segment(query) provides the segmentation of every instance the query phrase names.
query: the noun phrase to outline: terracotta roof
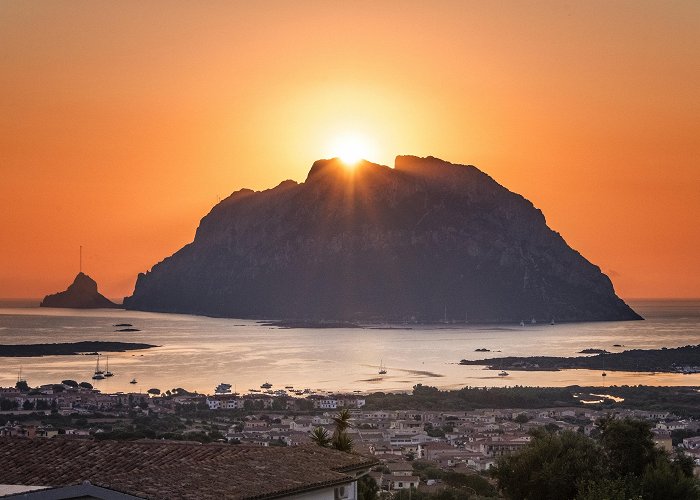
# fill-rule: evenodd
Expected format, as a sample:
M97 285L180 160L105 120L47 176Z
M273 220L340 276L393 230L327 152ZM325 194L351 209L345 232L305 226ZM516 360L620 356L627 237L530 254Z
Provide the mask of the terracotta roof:
M347 473L375 465L375 459L310 445L294 447L258 447L227 445L210 445L151 442L103 441L80 441L53 439L0 438L0 484L47 486L62 486L80 484L87 479L95 485L150 499L180 498L185 499L264 499L346 482L353 478Z

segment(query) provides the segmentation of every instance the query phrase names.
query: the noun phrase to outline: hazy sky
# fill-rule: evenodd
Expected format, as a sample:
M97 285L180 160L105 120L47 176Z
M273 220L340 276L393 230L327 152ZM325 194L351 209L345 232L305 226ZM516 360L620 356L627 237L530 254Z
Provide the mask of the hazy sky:
M78 270L78 245L84 245L84 268L111 298L130 294L137 275L193 239L199 219L221 198L242 187L266 189L285 179L303 180L314 159L333 156L336 138L348 132L366 137L372 161L392 165L395 154L434 155L453 162L474 164L510 189L530 199L573 247L608 273L622 297L699 297L700 289L700 1L536 1L206 2L32 2L3 0L0 11L0 297L36 297L65 288Z

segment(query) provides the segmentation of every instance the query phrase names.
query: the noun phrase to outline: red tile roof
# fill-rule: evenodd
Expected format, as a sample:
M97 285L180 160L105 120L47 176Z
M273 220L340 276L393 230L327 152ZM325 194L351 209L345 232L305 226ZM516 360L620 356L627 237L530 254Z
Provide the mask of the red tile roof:
M240 499L265 499L342 483L353 479L349 472L368 468L376 463L375 459L310 445L294 447L256 447L229 445L210 445L150 442L104 441L80 441L53 439L0 438L0 484L59 486L79 484L86 480L95 485L150 499L210 499L217 498Z

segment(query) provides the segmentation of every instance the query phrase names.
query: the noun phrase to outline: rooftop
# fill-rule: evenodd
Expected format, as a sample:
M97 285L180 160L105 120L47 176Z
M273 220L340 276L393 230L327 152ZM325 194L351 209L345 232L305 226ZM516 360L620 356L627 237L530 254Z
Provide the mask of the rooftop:
M236 499L266 499L343 483L353 479L351 472L370 467L377 460L359 455L345 453L316 446L281 447L276 448L223 445L207 445L165 442L79 441L56 439L42 439L0 438L0 484L43 486L59 486L78 485L87 480L92 484L143 498L156 499L166 498L201 499L225 498Z

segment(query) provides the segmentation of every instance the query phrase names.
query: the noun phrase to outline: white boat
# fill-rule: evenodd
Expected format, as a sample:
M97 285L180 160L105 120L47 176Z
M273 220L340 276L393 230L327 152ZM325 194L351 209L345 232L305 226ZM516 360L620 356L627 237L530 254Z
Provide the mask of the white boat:
M387 372L386 368L383 363L383 359L381 362L380 360L380 368L378 373L381 374L386 374Z
M137 384L137 381L134 377L130 382L130 384Z
M501 377L509 376L509 373L505 371L500 371L502 372L498 373L498 376L503 376Z
M523 327L525 326L525 324L524 320L521 320L520 322L520 326Z
M110 371L109 370L109 359L107 354L106 359L106 368L103 375L105 376L103 377L112 377L113 375L114 374Z

